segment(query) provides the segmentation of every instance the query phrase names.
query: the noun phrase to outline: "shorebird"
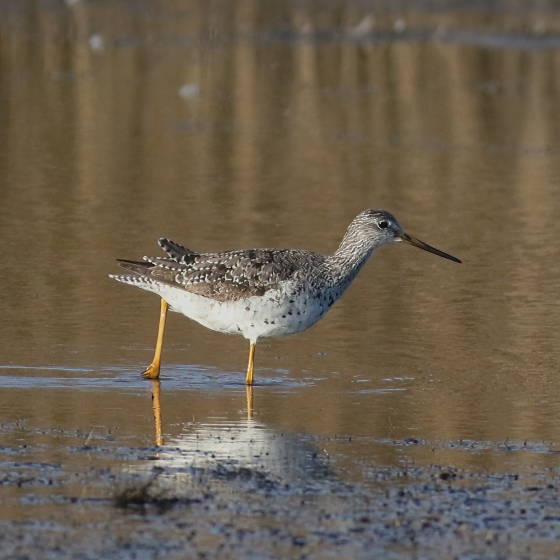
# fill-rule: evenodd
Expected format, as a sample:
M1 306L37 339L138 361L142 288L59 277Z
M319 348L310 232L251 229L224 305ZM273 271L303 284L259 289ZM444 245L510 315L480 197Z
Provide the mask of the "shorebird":
M143 375L151 380L159 378L166 316L168 309L179 312L212 330L230 334L239 334L249 340L250 344L246 384L253 385L255 345L260 338L280 336L304 331L319 321L349 286L375 249L384 245L402 241L457 263L462 261L406 234L392 214L382 210L369 209L362 212L351 222L337 250L330 256L307 251L287 249L255 249L199 254L164 238L158 240L167 257L144 257L144 262L117 260L118 264L133 275L109 275L114 279L158 294L162 299L158 334L154 359Z

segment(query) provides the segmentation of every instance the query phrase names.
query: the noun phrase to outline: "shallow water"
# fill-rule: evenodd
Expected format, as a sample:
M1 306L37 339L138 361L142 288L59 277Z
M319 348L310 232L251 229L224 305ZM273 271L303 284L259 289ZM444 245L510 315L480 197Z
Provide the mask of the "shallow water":
M244 379L248 348L245 339L217 334L172 313L166 331L161 397L164 446L160 461L188 461L194 440L214 444L215 427L236 432L233 458L241 469L256 432L267 455L267 469L282 468L289 456L305 474L314 454L341 480L376 486L380 469L437 464L484 472L530 472L555 466L560 448L559 305L559 245L560 13L554 3L523 7L343 2L97 2L69 1L1 3L0 84L1 283L0 412L2 454L21 445L40 446L39 460L66 453L67 439L42 444L44 432L108 439L107 465L121 472L135 471L135 449L151 449L155 442L150 383L138 377L153 356L159 305L157 297L107 279L118 270L114 259L158 255L157 238L165 236L200 252L253 247L289 247L334 252L350 220L365 207L385 208L395 214L408 233L463 260L460 266L402 244L376 252L344 297L318 325L300 335L258 343L252 416L249 420Z

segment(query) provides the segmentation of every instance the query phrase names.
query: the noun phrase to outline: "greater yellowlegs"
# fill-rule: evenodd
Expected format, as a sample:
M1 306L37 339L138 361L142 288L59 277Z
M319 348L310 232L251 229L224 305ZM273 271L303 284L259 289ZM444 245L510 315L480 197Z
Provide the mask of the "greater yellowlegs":
M168 257L144 257L144 262L118 260L118 265L135 274L131 275L109 275L114 279L155 293L162 297L159 328L154 360L144 373L145 377L155 379L159 378L164 328L168 308L181 313L212 330L244 336L250 343L249 360L246 381L247 385L252 385L255 346L259 338L280 336L300 332L314 325L342 295L375 249L386 244L403 241L457 263L461 261L406 234L392 214L386 211L370 209L362 212L351 222L338 249L330 256L299 250L254 249L200 254L185 248L167 239L160 239L159 244Z

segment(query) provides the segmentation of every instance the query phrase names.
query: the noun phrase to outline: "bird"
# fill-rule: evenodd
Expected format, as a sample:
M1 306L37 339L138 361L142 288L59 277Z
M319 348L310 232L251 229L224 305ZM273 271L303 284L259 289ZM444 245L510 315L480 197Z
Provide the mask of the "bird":
M459 259L432 247L406 233L392 214L385 210L367 209L356 216L349 225L337 250L329 256L309 251L288 249L261 249L235 250L218 253L198 253L165 238L159 239L159 244L165 253L165 257L144 257L142 262L117 259L117 264L129 272L125 275L109 275L112 279L155 293L161 297L160 319L154 359L142 375L149 379L159 379L165 323L168 310L178 312L212 330L224 333L241 335L250 342L246 384L253 385L255 347L259 339L302 332L318 322L342 295L377 248L397 242L404 242L454 262L461 263Z

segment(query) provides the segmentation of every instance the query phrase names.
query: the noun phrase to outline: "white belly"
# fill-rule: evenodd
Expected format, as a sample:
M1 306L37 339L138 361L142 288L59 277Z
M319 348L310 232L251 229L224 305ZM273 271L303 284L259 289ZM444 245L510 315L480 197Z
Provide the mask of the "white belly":
M338 298L314 298L304 294L293 295L289 285L281 289L268 291L265 296L255 296L240 300L220 302L173 287L159 284L145 285L149 291L153 291L165 299L174 311L179 312L212 330L225 333L242 335L253 343L259 338L280 336L300 332L315 324Z

